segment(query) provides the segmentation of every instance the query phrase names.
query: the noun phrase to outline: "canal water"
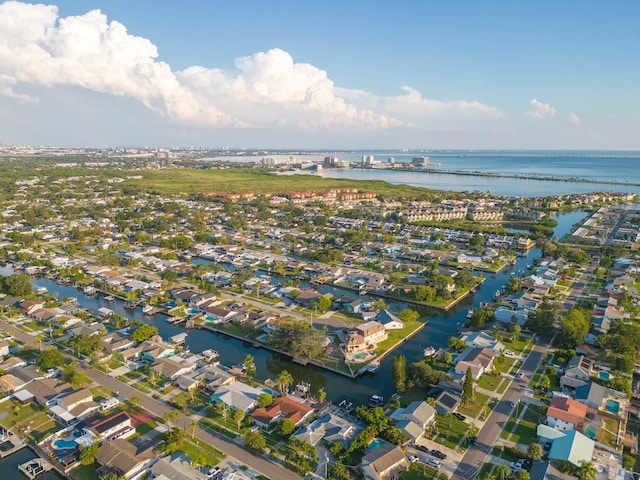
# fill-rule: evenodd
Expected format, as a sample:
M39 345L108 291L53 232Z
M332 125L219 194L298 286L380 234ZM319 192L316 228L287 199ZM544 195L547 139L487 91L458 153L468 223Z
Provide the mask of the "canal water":
M37 456L30 448L26 448L9 456L4 459L0 460L0 477L4 480L15 480L19 479L23 480L27 480L26 476L18 470L18 465L22 464L37 457ZM53 470L41 474L36 478L39 480L62 480L65 478L55 471Z
M337 402L347 400L356 405L365 403L370 395L376 394L388 397L395 391L391 379L392 357L403 354L409 364L422 358L426 346L445 347L450 337L456 334L458 325L464 324L469 307L478 305L481 301L492 301L495 292L506 284L512 273L524 274L527 266L540 256L540 249L532 248L525 257L518 257L515 265L495 274L484 274L486 280L477 291L446 312L428 308L418 308L421 317L429 324L413 337L407 340L382 362L377 372L352 379L312 366L303 366L293 363L287 358L264 349L254 347L249 343L204 330L189 330L186 343L192 352L199 353L206 349L213 349L219 352L221 360L226 365L241 363L245 355L249 353L254 356L259 380L275 378L283 368L290 372L296 382L303 381L310 382L313 392L323 386L327 394L327 399ZM58 292L58 298L76 297L83 308L96 311L102 307L106 307L123 316L157 326L160 334L166 339L185 330L181 327L167 323L166 316L160 314L150 317L143 314L140 308L134 310L124 309L124 301L105 301L101 295L88 296L71 286L61 286L45 278L37 278L32 281L36 287L45 286L50 293ZM579 220L587 214L581 212L573 212L557 216L558 224L555 230L557 236L561 237ZM400 302L389 302L392 310L397 311L416 306L405 305ZM1 273L8 274L6 269Z

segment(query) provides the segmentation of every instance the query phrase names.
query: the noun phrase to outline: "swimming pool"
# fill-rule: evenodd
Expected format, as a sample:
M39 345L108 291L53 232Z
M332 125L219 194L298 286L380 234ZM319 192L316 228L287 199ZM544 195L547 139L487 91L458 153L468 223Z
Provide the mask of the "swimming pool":
M375 438L369 443L368 448L370 450L372 450L384 444L386 442L385 441L379 438Z
M610 375L608 372L604 371L599 371L598 374L599 378L606 380L608 380L610 379Z
M591 425L590 425L586 427L585 432L586 436L592 439L594 439L597 433L595 428Z
M613 413L618 413L620 409L620 404L618 401L612 400L607 400L605 407L606 410Z
M367 357L367 354L365 353L358 353L354 355L353 354L353 359L356 360L362 360Z
M55 441L54 445L53 445L55 449L59 450L63 450L74 449L78 447L77 441L71 440L59 439Z

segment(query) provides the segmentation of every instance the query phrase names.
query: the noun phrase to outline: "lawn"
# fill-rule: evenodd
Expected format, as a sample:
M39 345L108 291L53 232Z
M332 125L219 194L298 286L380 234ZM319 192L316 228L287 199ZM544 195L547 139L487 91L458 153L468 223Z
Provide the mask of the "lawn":
M0 403L0 412L7 415L0 419L0 425L9 429L13 428L17 429L29 427L33 433L39 435L44 431L50 430L55 424L51 418L44 413L44 411L33 403L23 405L12 400Z
M409 469L401 472L399 476L400 480L430 480L436 478L438 474L438 470L425 464L421 462L416 462L411 465Z
M504 379L497 390L497 393L502 394L506 391L510 383L510 380L508 379Z
M405 328L389 330L387 339L377 345L376 352L378 354L385 352L396 344L411 336L417 330L425 326L424 322L417 320L411 321L404 321Z
M81 465L73 469L69 472L69 476L74 480L98 480L99 478L96 472L98 465L94 463L90 465Z
M485 407L490 407L490 397L486 395L479 392L475 392L474 399L459 408L459 412L470 417L477 418Z
M214 466L227 456L226 455L208 444L196 438L185 438L180 444L178 450L187 454L192 461L195 461L201 465L206 466Z
M537 437L537 428L542 412L540 408L529 404L526 407L524 414L520 420L516 420L518 415L522 412L523 405L519 404L518 408L515 409L512 416L510 417L506 427L500 437L508 439L516 443L527 445L536 441Z
M487 374L483 374L477 384L481 388L492 391L496 391L502 380L501 376L496 376Z
M437 414L436 417L436 427L439 434L435 441L448 447L453 449L457 448L457 446L464 437L465 433L470 426L466 423L459 420L452 415L444 416Z

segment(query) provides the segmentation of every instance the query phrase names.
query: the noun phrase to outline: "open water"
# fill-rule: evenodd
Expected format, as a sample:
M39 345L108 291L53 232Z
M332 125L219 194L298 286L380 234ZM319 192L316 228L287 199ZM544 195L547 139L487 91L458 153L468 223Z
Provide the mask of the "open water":
M403 184L443 190L489 192L494 195L521 196L529 197L605 191L640 193L640 152L568 151L414 151L410 152L384 151L365 152L329 152L325 154L298 155L298 159L321 161L325 156L333 155L344 161L360 162L363 155L373 155L375 160L384 163L392 156L397 164L409 163L414 156L429 156L431 163L441 163L436 172L415 172L374 169L324 169L318 175L329 178L346 178L360 180L382 180L396 184ZM535 176L541 179L474 176L473 172L498 174ZM466 172L465 176L453 172ZM614 184L604 182L620 182Z

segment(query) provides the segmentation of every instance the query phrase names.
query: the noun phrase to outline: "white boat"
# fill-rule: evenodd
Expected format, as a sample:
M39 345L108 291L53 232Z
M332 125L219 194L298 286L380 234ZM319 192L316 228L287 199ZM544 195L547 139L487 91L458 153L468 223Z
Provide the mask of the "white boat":
M369 397L369 402L370 404L381 405L384 403L384 398L381 396L377 395L373 395Z
M48 293L48 290L46 286L40 286L35 289L35 292L39 294L44 294Z
M104 297L104 300L107 301L112 301L116 298L115 297L111 295L108 295Z
M494 298L496 299L500 298L501 294L502 296L502 291L500 290L496 290L496 292L494 294Z
M427 357L433 356L436 352L437 351L435 347L431 346L428 346L428 347L424 349L424 356Z
M146 314L150 314L154 309L154 307L150 305L144 305L142 309L142 312Z
M473 315L474 311L474 309L473 308L469 308L468 312L466 316L467 319L471 319Z
M83 293L86 295L92 295L96 293L96 288L90 285L89 286L85 286L83 289Z

